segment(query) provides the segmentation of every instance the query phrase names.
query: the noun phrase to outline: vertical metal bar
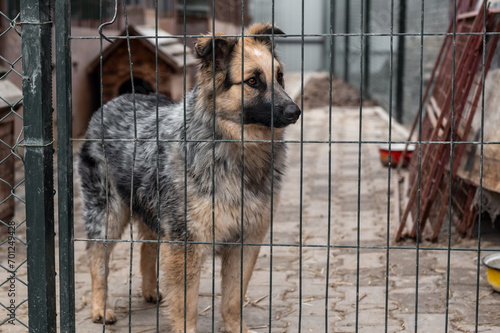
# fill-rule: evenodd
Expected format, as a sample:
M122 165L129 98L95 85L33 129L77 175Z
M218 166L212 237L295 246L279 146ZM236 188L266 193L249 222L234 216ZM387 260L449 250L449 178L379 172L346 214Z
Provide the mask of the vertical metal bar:
M73 181L73 155L71 138L72 134L72 82L71 59L71 1L56 0L54 17L55 24L56 62L57 120L58 188L58 214L59 236L59 268L60 312L60 332L75 332L74 248Z
M159 134L160 130L159 125L159 75L158 70L159 66L158 63L159 53L158 45L159 47L158 32L159 23L158 8L158 0L155 0L154 7L155 5L155 79L155 89L156 95L155 106L156 128L156 135L155 139L156 147L156 194L158 199L157 206L157 231L156 229L157 237L156 270L157 274L156 289L157 298L155 307L156 313L156 332L158 333L160 325L159 320L159 310L160 300L158 296L160 293L160 245L161 235L160 230L161 212L160 189L160 141ZM185 53L184 55L184 65L185 63ZM185 67L183 72L185 73ZM185 75L184 76L184 82L185 80Z
M103 9L102 0L99 0L99 20L101 24L98 29L100 36L99 42L100 42L100 85L100 118L101 144L102 152L104 157L105 173L105 187L106 191L105 195L106 199L105 226L104 239L102 241L104 248L104 257L107 258L108 254L108 236L110 212L110 197L108 185L109 185L109 172L108 161L105 146L104 114L103 79L103 37L110 42L112 42L102 34L102 29L106 26L112 24L116 19L118 10L117 5L117 0L114 3L114 13L113 17L110 21L103 23ZM108 280L104 278L104 300L102 330L104 333L106 329L106 312L108 296ZM106 259L103 267L105 276L107 276L109 271L109 263Z
M104 240L102 240L104 248L104 257L107 258L108 252L108 242L107 244L109 218L110 214L109 207L109 192L108 188L109 180L109 173L104 137L104 104L103 74L103 35L100 35L100 73L99 77L100 81L100 118L101 140L101 146L104 158L105 170L106 205L105 220L105 231ZM108 280L104 279L104 298L102 332L105 333L106 312L108 295L107 296ZM99 9L100 29L103 25L103 9L102 0L99 0ZM108 262L105 262L104 267L104 275L107 276L109 269Z
M332 58L335 59L337 52L337 45L334 43L332 44L334 37L333 35L337 33L336 20L336 0L329 0L325 5L325 10L329 10L328 17L330 21L329 26L330 31L329 32L329 36L325 43L325 53L330 51L331 57L327 59L325 59L325 68L332 69L330 68L335 68L335 64L331 64ZM331 77L335 76L335 72L333 72Z
M390 252L390 215L391 209L390 205L391 191L391 170L392 136L393 103L393 74L394 58L393 54L394 50L394 0L391 0L390 6L391 10L390 25L390 47L389 70L389 135L388 139L389 143L389 163L388 172L387 211L386 238L386 247L385 292L385 314L384 319L385 333L389 332L388 331L389 307L389 278L390 270L389 272ZM395 186L399 186L398 181ZM394 204L399 205L399 201ZM396 201L399 200L396 195Z
M212 182L212 249L212 281L211 288L212 292L211 303L211 329L212 333L215 332L215 281L216 259L216 248L215 241L216 243L215 226L215 192L216 188L215 183L215 165L216 157L215 153L216 147L216 109L216 84L214 78L212 81L213 102L212 137L212 170L211 174ZM215 31L215 0L212 0L212 72L214 76L216 68Z
M396 77L396 91L395 102L396 120L401 123L403 119L404 87L404 82L405 50L405 43L406 23L407 11L406 0L399 0L399 17L398 22L399 28L398 30L400 34L398 38L398 61Z
M418 157L418 177L417 187L418 185L417 194L417 213L416 222L417 226L416 243L416 260L415 283L415 319L414 332L418 333L418 305L419 297L418 299L419 279L419 267L420 259L419 255L420 247L420 223L421 213L420 209L421 197L421 188L422 156L422 122L423 112L419 112ZM419 110L421 111L423 107L423 57L424 35L425 9L425 0L421 0L421 14L420 37L420 66L419 105ZM400 0L400 6L403 4L405 8L400 8L400 15L406 15L406 6L405 0ZM398 59L398 73L401 66L401 64ZM399 75L397 84L399 87L400 82L400 78ZM398 41L398 48L401 47L399 39ZM399 58L399 50L398 52L398 56ZM401 102L401 108L402 106L402 100Z
M241 3L241 58L242 65L241 70L241 79L242 81L241 88L241 156L241 210L240 223L241 227L240 250L240 302L239 306L240 322L240 333L243 333L243 304L244 300L243 289L243 267L244 245L244 206L245 202L244 197L244 187L245 165L244 160L245 156L244 145L244 77L245 55L244 12L244 0L242 0Z
M455 75L456 53L456 26L457 16L456 18L457 1L453 0L453 8L452 27L453 25L452 34L452 66L451 89L451 117L450 122L451 126L450 133L450 153L449 163L450 167L449 178L449 191L448 206L449 210L448 214L447 247L447 258L446 281L446 293L445 297L446 301L445 312L445 333L449 332L448 331L449 307L449 296L451 272L451 228L453 191L452 183L453 181L453 171L454 145L453 141L454 133L455 90Z
M55 256L54 251L54 213L53 154L52 109L52 90L51 27L51 0L21 0L23 79L24 113L25 157L26 196L28 283L28 303L30 332L56 332Z
M345 32L344 43L344 71L343 78L344 82L348 83L349 81L349 37L348 35L350 31L350 1L345 1L345 29L344 34Z
M135 213L133 209L134 187L135 168L137 151L137 140L138 136L137 127L137 118L136 97L134 80L133 71L129 29L127 13L126 1L122 1L122 5L124 20L126 40L129 65L132 98L133 118L134 122L133 126L134 130L134 143L132 155L131 182L130 186L129 219L130 250L129 251L130 256L129 267L129 281L128 314L129 325L128 327L130 333L132 330L132 295L133 273L132 275L134 245L133 220Z
M364 75L362 78L364 85L363 93L363 97L366 98L369 96L369 91L370 83L369 85L370 71L370 41L369 37L365 37L364 68ZM370 18L371 4L371 0L365 0L364 19L364 26L365 30L364 33L370 33Z
M328 122L328 216L327 221L328 225L327 238L327 247L325 287L325 333L328 333L328 329L329 325L328 321L329 317L328 315L329 311L329 292L330 284L329 286L330 266L331 242L331 225L332 221L331 216L332 191L331 187L332 179L332 103L333 77L335 70L335 59L334 38L333 38L335 22L335 14L336 0L330 0L330 11L329 16L330 20L329 35L330 58L329 69L329 102L328 115L329 113Z
M187 212L188 206L187 179L188 175L187 166L188 162L187 157L187 151L188 147L187 140L187 112L186 97L187 93L186 74L186 61L187 39L187 0L183 0L183 65L184 63L183 72L183 125L184 163L184 241L184 305L183 309L184 319L184 332L187 332L187 261L188 247ZM215 73L213 73L214 77Z
M17 0L7 0L7 5L6 12L8 16L8 17L13 18L19 13L19 9L21 9L18 7L19 3Z
M481 104L481 112L480 143L480 159L479 182L478 219L478 226L477 263L476 283L475 318L475 332L478 332L479 314L479 302L480 298L479 293L480 280L481 266L481 262L480 258L481 254L481 235L482 209L483 181L484 134L484 127L485 95L485 85L486 75L485 71L486 55L486 36L487 28L486 24L487 16L487 3L483 1L483 32L482 41L483 45L481 83L482 81L482 88L481 95L482 99Z
M303 213L304 209L303 204L303 195L304 165L304 119L305 115L304 108L304 59L305 37L304 22L305 4L305 0L301 0L301 5L301 76L301 99L300 108L302 111L300 137L300 186L299 227L299 302L298 325L298 332L301 333L302 316L303 294L302 290L303 286Z
M365 31L364 22L364 1L361 1L360 18L360 54L359 58L360 72L360 81L359 85L360 93L359 104L360 102L359 111L358 157L358 165L357 172L358 176L357 183L357 209L356 254L356 302L355 307L356 311L355 318L355 328L357 333L359 326L359 304L360 300L359 296L360 282L360 255L361 237L360 233L361 225L361 212L360 214L361 206L361 182L362 166L361 168L362 160L362 138L363 116L363 84L362 79L364 76L364 66L363 60L365 36L364 31Z
M273 244L274 230L274 213L273 215L274 207L274 120L271 116L271 164L270 168L271 176L271 191L270 214L269 251L269 302L269 332L272 333L272 296L273 292L272 288L273 282L273 257L274 253L273 249L274 243ZM274 36L275 14L275 0L272 0L271 7L271 13L272 35L271 39L272 47L272 59L276 58L275 57L275 43ZM274 61L272 63L272 78L271 82L273 82L271 86L272 100L272 107L271 114L274 114Z

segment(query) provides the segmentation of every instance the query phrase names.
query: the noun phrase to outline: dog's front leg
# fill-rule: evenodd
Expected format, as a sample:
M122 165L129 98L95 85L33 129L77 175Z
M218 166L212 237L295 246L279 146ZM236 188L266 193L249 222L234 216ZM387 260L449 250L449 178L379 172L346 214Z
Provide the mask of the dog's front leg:
M164 271L166 287L168 307L168 313L172 330L173 333L196 333L197 315L198 298L201 268L203 261L203 253L198 245L171 244L165 243L160 246L161 256L161 269ZM183 248L187 245L187 249Z
M97 323L102 323L103 321L107 324L113 324L116 320L116 316L109 303L107 292L109 288L106 281L109 274L109 267L108 265L111 252L114 247L115 243L111 242L106 244L108 248L105 250L104 243L93 241L88 243L88 250L90 263L92 287L91 298L91 312L92 320Z
M222 302L221 307L226 333L247 333L251 332L247 328L244 322L240 324L241 312L241 295L245 296L250 279L260 250L260 246L244 246L242 255L241 250L241 246L230 246L222 252L222 266L221 270L222 280ZM243 277L241 277L241 265L243 262ZM241 287L243 290L241 294Z
M141 255L140 264L142 276L142 294L146 301L155 303L162 300L163 296L160 291L157 290L157 274L156 270L157 256L157 243L154 241L157 239L157 235L149 229L147 225L143 223L139 223L139 233L142 240L149 240L152 242L144 242L141 246Z

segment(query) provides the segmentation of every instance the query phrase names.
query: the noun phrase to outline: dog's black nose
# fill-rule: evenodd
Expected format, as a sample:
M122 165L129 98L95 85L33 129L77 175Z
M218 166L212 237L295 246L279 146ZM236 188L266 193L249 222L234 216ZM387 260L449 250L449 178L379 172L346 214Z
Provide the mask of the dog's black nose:
M299 108L296 104L292 104L287 106L284 111L283 114L286 119L292 123L295 123L301 114L301 110Z

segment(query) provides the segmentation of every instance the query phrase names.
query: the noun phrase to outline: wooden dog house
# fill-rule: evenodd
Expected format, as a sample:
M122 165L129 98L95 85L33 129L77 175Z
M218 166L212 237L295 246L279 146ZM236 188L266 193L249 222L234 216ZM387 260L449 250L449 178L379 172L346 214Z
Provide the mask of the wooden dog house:
M156 33L154 28L128 26L128 36L140 38L129 38L131 63L129 59L128 43L126 38L117 39L102 52L102 90L104 103L119 95L132 92L132 80L130 70L130 63L132 64L133 82L135 93L150 93L156 91L156 75L158 70L158 92L175 101L181 100L184 92L184 65L186 65L186 91L191 88L194 77L194 66L196 62L191 49L187 47L185 51L182 41L163 30L158 29L158 67L156 67ZM96 106L100 103L100 78L101 70L99 55L89 65L88 69L91 76L92 87L95 87L93 95ZM126 31L122 31L121 36L126 36ZM184 50L187 54L184 60Z

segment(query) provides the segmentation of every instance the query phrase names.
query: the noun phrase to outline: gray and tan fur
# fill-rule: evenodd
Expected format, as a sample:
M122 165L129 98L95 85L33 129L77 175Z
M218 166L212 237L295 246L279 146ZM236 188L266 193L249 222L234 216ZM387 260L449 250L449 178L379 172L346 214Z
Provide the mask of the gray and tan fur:
M285 128L299 119L300 110L284 91L283 66L276 57L272 57L271 32L270 24L255 24L248 30L249 35L262 35L244 38L244 72L242 78L242 39L219 36L198 38L195 50L200 63L195 87L186 97L186 104L172 104L160 97L157 124L156 95L135 95L136 128L138 140L134 143L134 107L132 95L123 95L109 102L91 118L85 142L80 152L79 172L81 176L87 237L91 239L118 239L129 222L130 210L137 221L140 235L143 239L157 239L158 231L162 241L187 241L186 251L183 243L160 243L161 288L167 295L156 295L156 273L157 242L144 242L141 248L142 293L146 300L153 302L164 296L168 301L169 332L188 332L196 332L198 294L201 266L212 250L210 243L261 243L270 226L272 187L276 206L287 161L284 142L275 142L272 152L270 139L282 140ZM245 323L240 323L240 287L245 294L259 251L259 246L244 246L243 257L240 245L218 244L215 250L222 260L222 296L221 309L226 332L232 333L248 331ZM89 241L88 246L92 284L91 316L94 322L116 322L116 317L109 304L105 304L105 270L114 242L107 243L106 259L103 241ZM245 141L243 159L241 145L242 121ZM186 305L184 310L184 284L186 280ZM216 105L213 109L214 77ZM283 34L281 30L274 28L274 33ZM244 94L242 115L242 84ZM160 144L156 145L157 130ZM239 276L243 263L243 277ZM243 233L241 219L243 213Z

